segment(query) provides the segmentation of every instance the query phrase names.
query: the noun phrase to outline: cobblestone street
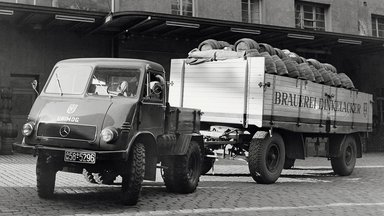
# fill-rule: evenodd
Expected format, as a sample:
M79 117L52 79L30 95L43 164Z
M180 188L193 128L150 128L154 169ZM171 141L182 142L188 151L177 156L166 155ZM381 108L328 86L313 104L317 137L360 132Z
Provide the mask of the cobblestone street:
M351 176L341 177L334 175L330 166L330 162L323 158L309 158L304 161L298 160L293 170L284 170L277 183L270 185L264 185L256 184L248 174L248 167L244 161L232 160L219 160L215 166L215 173L209 172L201 178L198 189L195 193L186 195L168 193L159 174L157 182L145 182L142 191L139 203L134 207L122 206L119 202L120 187L118 178L115 185L110 186L93 184L86 182L82 175L60 172L57 176L54 200L46 200L38 198L36 191L35 164L36 159L29 155L17 153L13 155L0 155L0 215L219 215L364 215L384 215L384 189L382 185L384 178L384 153L365 154L362 159L358 159L355 170Z

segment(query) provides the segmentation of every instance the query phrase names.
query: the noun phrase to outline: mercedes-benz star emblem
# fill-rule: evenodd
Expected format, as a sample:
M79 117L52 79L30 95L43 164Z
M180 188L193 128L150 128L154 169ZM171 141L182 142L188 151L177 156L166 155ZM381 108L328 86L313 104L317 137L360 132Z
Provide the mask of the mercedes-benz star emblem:
M59 133L61 137L67 137L69 135L70 131L70 127L67 125L62 126L59 130Z

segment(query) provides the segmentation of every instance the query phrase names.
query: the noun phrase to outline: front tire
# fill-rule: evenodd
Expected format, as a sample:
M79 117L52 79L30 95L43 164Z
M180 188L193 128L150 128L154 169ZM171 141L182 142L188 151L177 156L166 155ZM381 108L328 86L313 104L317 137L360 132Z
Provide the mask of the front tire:
M37 188L38 197L48 199L53 197L54 190L57 170L55 169L53 164L47 161L48 157L46 155L40 154L39 153L36 166Z
M137 204L143 181L144 177L145 169L145 146L141 143L135 143L131 148L129 156L127 163L127 171L122 176L122 197L121 197L123 205L133 205Z
M197 187L201 173L202 161L202 157L201 150L197 142L191 141L188 149L186 155L178 156L173 156L163 159L164 165L168 167L164 171L163 179L165 184L168 191L173 192L185 194L194 192Z
M280 176L284 165L285 157L285 148L283 138L277 133L273 133L273 137L268 136L263 139L256 139L252 140L250 146L249 151L249 155L248 164L250 173L252 177L257 183L266 184L270 184L275 182Z
M347 136L347 137L341 147L341 157L331 158L331 162L332 168L335 174L342 176L346 176L350 175L353 171L356 163L356 157L357 153L356 142L355 138L352 136Z

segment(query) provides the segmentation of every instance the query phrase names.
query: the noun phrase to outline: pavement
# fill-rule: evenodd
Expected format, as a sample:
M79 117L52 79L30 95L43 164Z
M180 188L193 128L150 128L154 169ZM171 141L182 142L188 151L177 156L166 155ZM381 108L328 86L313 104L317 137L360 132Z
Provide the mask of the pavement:
M342 177L334 175L328 160L324 158L308 158L304 160L297 160L294 169L284 170L281 176L275 184L265 185L255 183L250 176L246 162L241 160L220 160L216 162L214 173L210 172L200 178L198 189L193 194L175 194L167 192L159 174L155 182L144 182L139 203L135 206L122 206L119 201L120 184L118 178L115 185L99 185L86 182L82 175L58 171L54 198L50 200L41 199L37 196L36 187L35 164L37 159L27 154L16 153L12 155L0 155L0 216L7 215L148 215L282 215L375 215L384 215L384 153L376 153L364 154L362 158L357 160L356 168L350 176Z

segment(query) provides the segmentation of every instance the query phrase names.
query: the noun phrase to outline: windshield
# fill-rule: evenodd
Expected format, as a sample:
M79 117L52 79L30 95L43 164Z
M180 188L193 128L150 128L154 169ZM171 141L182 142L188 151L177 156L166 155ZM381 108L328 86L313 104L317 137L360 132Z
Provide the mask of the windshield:
M88 89L87 93L93 95L98 95L107 96L111 95L116 96L133 97L137 95L138 84L140 73L140 69L124 68L113 68L97 67L93 75L92 76L92 80Z
M82 94L84 91L90 75L92 71L92 67L88 66L76 65L61 65L63 66L56 67L53 74L48 82L47 86L44 93L54 93L63 95L64 94Z

